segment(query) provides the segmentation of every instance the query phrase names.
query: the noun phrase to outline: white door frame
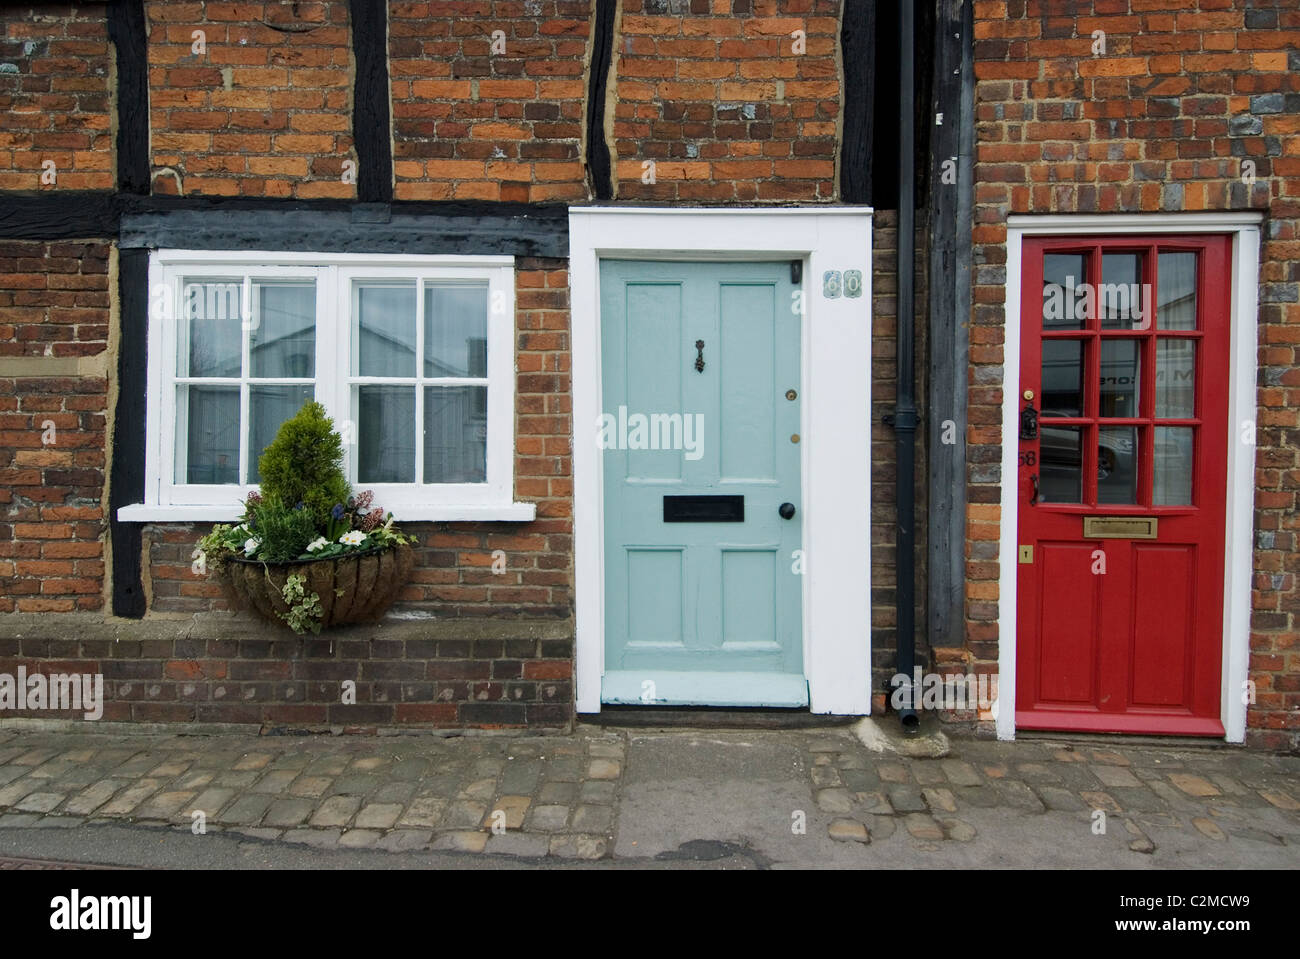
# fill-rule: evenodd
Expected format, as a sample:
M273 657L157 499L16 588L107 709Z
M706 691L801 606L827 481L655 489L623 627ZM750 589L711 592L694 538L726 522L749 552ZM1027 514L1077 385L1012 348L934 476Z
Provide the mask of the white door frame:
M1252 569L1255 445L1243 441L1246 424L1254 427L1257 405L1256 388L1260 225L1264 214L1253 211L1223 213L1015 216L1008 217L1005 317L999 580L999 676L996 726L998 739L1014 740L1016 682L1018 474L1019 365L1021 327L1020 304L1023 237L1036 235L1233 234L1230 301L1229 420L1221 687L1221 717L1227 742L1244 742L1247 714L1242 694L1248 675Z
M870 208L571 208L569 216L572 368L577 711L599 713L604 662L604 590L603 465L596 442L602 398L598 263L600 258L682 260L799 259L803 264L803 285L801 414L803 593L803 659L812 712L858 715L871 712L870 627L871 246L872 220ZM822 296L822 273L857 269L864 277L861 298Z

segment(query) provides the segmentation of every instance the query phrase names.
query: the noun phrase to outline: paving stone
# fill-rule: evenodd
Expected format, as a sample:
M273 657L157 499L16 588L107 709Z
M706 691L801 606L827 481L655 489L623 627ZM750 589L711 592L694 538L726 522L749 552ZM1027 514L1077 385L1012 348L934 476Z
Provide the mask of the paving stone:
M621 762L609 759L593 759L588 766L587 775L589 779L600 780L614 780L619 778L621 774Z
M625 748L622 742L611 743L607 742L591 742L588 747L588 755L594 758L606 758L622 760L625 753Z
M566 828L570 811L569 807L564 805L538 805L533 807L528 820L528 829L544 832L556 832Z
M1053 758L1059 762L1085 762L1085 757L1072 748L1064 748L1054 751Z
M214 787L203 791L190 806L190 811L202 811L208 819L213 819L221 809L236 793L234 789Z
M1237 839L1248 840L1275 845L1284 845L1284 840L1274 834L1249 826L1227 825L1224 830L1233 838ZM4 825L4 817L0 817L0 825Z
M366 829L354 829L345 830L338 840L338 846L342 848L371 848L378 842L382 835L379 831Z
M269 827L247 826L232 826L226 832L260 840L275 841L283 835L283 830Z
M837 753L841 751L845 748L845 741L831 738L818 738L810 741L806 747L809 752L814 753Z
M10 766L6 766L0 769L0 786L3 786L27 774L29 770L24 767Z
M1007 765L999 763L999 764L988 765L983 767L985 775L992 779L998 779L1003 778L1008 775L1009 771Z
M1136 788L1143 784L1128 770L1118 766L1104 765L1093 765L1090 770L1104 786L1110 788Z
M1021 779L1030 784L1060 784L1063 776L1052 766L1041 763L1022 763L1017 765L1016 770L1017 778Z
M876 770L881 780L888 783L903 784L912 782L912 778L906 766L900 763L891 762L877 763Z
M173 820L185 805L198 794L196 790L162 792L157 794L139 806L134 814L135 818L150 819Z
M432 849L439 850L483 852L490 834L482 831L456 831L440 834L434 839L431 845Z
M321 776L334 777L343 773L348 764L348 756L326 756L315 759L305 767L306 774L312 776Z
M821 810L830 813L847 813L852 811L853 805L852 797L848 790L841 787L832 787L816 791L816 803Z
M63 810L66 814L79 815L88 815L108 801L122 784L105 780L93 784L71 798L65 805Z
M1084 801L1070 791L1060 787L1045 785L1036 786L1036 793L1048 809L1071 812L1080 811L1086 808Z
M508 830L517 830L522 828L525 815L531 803L531 797L524 795L507 795L498 798L487 812L482 823L483 827L493 831L498 831L498 822Z
M52 810L67 798L65 794L52 792L34 792L29 794L17 803L14 808L22 812L47 813Z
M490 800L496 792L496 779L480 779L469 783L456 794L462 799L485 801Z
M578 787L577 783L548 782L541 787L537 794L538 802L552 804L558 803L565 804L571 803L578 798ZM602 782L596 785L607 786L612 784Z
M246 793L239 796L224 810L218 816L210 817L221 823L239 825L253 825L258 823L266 812L273 800L271 796L256 794Z
M910 771L916 783L931 786L944 784L948 781L941 767L931 762L918 762L911 765Z
M950 789L944 788L924 788L922 793L926 806L932 811L957 812L957 807L955 797Z
M854 799L862 806L863 811L885 815L892 815L894 810L890 803L881 792L877 791L862 793L854 793Z
M854 792L867 792L877 789L880 785L880 778L873 770L865 768L841 768L841 777L845 786Z
M28 778L24 778L0 789L0 808L11 806L23 797L41 788L44 783Z
M342 831L338 829L323 829L302 827L288 830L283 835L283 841L297 843L317 848L336 848Z
M264 824L268 826L285 827L297 826L305 822L314 810L314 803L308 799L276 799L272 803L263 820Z
M216 773L210 770L201 771L191 771L182 777L175 786L179 789L186 790L201 790L211 783Z
M225 770L217 774L212 781L214 785L239 789L245 789L251 786L258 778L258 772L250 770L244 771ZM123 775L119 770L115 770L114 775Z
M387 803L396 803L404 806L412 799L419 784L412 782L390 782L374 791L369 798L372 802Z
M1117 752L1111 751L1094 751L1090 752L1092 762L1110 766L1125 767L1132 764L1129 759Z
M1258 790L1258 795L1274 807L1288 811L1300 811L1300 803L1290 795L1279 790Z
M458 800L450 803L444 814L442 825L446 828L459 829L475 829L479 828L487 811L486 803L469 800Z
M352 763L351 769L363 772L371 772L382 768L387 765L389 761L382 757L371 756L355 759Z
M947 839L962 842L972 841L977 835L976 828L964 821L957 819L943 819L939 821L945 833Z
M868 822L869 831L874 841L881 841L889 839L897 829L897 819L891 815L880 815L872 814Z
M174 759L163 762L148 772L148 776L162 778L172 778L182 775L189 767L191 763L187 761L179 761Z
M964 761L951 759L940 760L940 765L950 782L959 786L979 786L983 781L972 765Z
M1005 803L1028 812L1041 812L1045 811L1043 804L1030 788L1025 784L1016 780L1005 779L994 782L994 788Z
M396 822L403 810L403 806L399 804L373 803L364 806L357 814L354 824L357 828L385 830L391 828Z
M608 844L606 837L600 836L574 835L576 836L557 836L550 839L549 854L561 858L569 858L587 860L596 860L604 857L606 853Z
M294 779L298 776L298 772L293 770L274 770L266 774L251 787L250 791L256 793L279 794L285 792Z
M887 791L887 795L892 808L898 812L907 813L925 812L928 808L919 789L913 786L891 786Z
M1202 777L1185 773L1171 773L1168 778L1176 787L1189 795L1197 797L1209 797L1222 795L1221 790Z
M1182 824L1178 816L1170 812L1160 811L1133 813L1133 817L1143 826L1153 826L1171 828L1182 828Z
M1223 774L1212 774L1211 778L1221 789L1225 793L1229 795L1240 796L1250 796L1250 790L1231 777Z
M583 802L614 802L617 796L618 783L609 781L589 781L581 784L579 791L579 799Z
M332 796L324 801L310 819L311 825L319 827L341 827L346 825L361 806L361 799L354 796Z
M574 811L572 827L584 833L591 833L604 832L610 830L613 824L614 811L611 806L601 805L581 805Z
M568 756L548 762L543 772L543 779L548 782L581 782L584 765L578 757Z
M248 753L243 756L230 767L236 771L257 770L265 768L273 758L272 754L264 753Z
M322 796L332 783L333 779L320 776L300 776L290 784L288 791L290 795L314 798Z
M549 854L551 838L544 835L531 835L515 832L491 835L486 842L485 851L490 854L499 854L541 859Z
M927 841L940 841L945 838L943 830L935 820L929 816L922 813L910 813L905 817L904 822L908 832L915 839Z
M954 789L954 793L960 806L973 806L979 808L994 808L1001 804L1001 798L993 786L987 785L982 786L960 787ZM1000 781L994 780L995 785Z
M15 765L29 767L35 767L43 764L58 754L57 750L39 748L29 750L10 761Z
M437 826L447 805L446 801L439 798L429 797L421 797L412 801L398 821L398 826L427 827L433 827Z
M1129 849L1134 852L1145 854L1153 854L1156 848L1155 843L1148 837L1144 836L1133 840L1129 844Z
M831 765L820 765L811 767L811 776L813 785L820 788L841 786L843 782L839 770Z
M844 842L850 842L869 843L871 839L867 826L855 820L844 818L838 818L829 823L828 832L830 838Z
M365 796L385 783L380 777L366 774L348 774L337 777L330 792L337 795Z
M542 765L539 761L514 762L506 767L501 777L499 788L501 792L511 794L531 794L537 787L540 778Z
M409 829L397 829L386 834L377 843L377 847L390 851L397 852L422 849L431 842L433 834L431 830Z
M1165 804L1159 796L1149 788L1114 788L1107 790L1124 810L1150 812L1165 809ZM1158 787L1170 793L1176 801L1186 803L1187 800L1166 783L1153 783L1149 785L1153 788Z
M1120 804L1111 796L1104 792L1087 791L1079 793L1081 798L1091 809L1100 809L1109 813L1118 813L1122 811Z
M134 809L162 786L164 782L154 779L142 779L125 789L108 803L99 809L98 815L119 816L129 815Z

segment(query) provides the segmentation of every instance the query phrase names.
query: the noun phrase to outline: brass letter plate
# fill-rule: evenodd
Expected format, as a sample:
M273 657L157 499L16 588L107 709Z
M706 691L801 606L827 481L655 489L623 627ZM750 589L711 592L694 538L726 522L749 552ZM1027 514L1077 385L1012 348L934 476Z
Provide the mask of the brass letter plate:
M1143 539L1157 539L1158 517L1094 516L1084 516L1083 521L1083 538Z

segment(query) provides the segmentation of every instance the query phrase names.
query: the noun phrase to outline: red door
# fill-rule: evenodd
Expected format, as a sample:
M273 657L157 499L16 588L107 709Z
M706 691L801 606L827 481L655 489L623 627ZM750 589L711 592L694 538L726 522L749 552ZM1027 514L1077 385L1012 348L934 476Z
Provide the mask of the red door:
M1026 239L1023 246L1018 493L1017 727L1022 728L1223 736L1220 715L1228 417L1230 236L1155 237Z

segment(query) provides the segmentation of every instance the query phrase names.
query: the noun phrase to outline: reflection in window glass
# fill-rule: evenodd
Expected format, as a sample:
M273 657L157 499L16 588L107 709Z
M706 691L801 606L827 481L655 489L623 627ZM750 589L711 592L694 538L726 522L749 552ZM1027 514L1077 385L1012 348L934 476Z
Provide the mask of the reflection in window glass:
M412 377L416 375L416 291L414 283L402 285L358 285L357 290L357 374L361 376L391 376Z
M1153 505L1192 505L1193 446L1193 427L1157 427L1154 431Z
M183 411L179 422L185 427L176 431L178 452L175 482L180 483L203 484L234 484L239 482L240 442L240 391L238 386L179 385L177 398L179 411Z
M410 483L415 481L415 388L410 386L359 386L358 391L358 454L357 477L360 483Z
M188 351L184 337L179 339L178 376L209 377L240 377L242 367L242 332L241 325L242 280L235 278L196 279L188 278L182 282L180 318L188 332Z
M1097 502L1111 504L1135 504L1137 500L1136 427L1106 427L1099 430L1097 469L1098 479Z
M486 377L488 290L486 286L428 286L425 290L425 338L424 375L428 377Z
M1150 293L1143 289L1140 254L1132 253L1107 253L1102 255L1102 278L1100 286L1096 292L1097 308L1103 329L1134 329L1143 327L1144 309L1150 306Z
M1050 417L1075 417L1083 415L1083 366L1084 348L1081 340L1044 339L1042 346L1042 415Z
M1044 254L1043 329L1083 329L1085 318L1080 294L1087 280L1085 255L1081 254Z
M252 284L253 310L250 333L250 358L251 376L271 378L309 378L314 376L315 344L315 284L311 282L301 283L265 282L257 281Z
M1158 268L1159 272L1158 309L1157 327L1164 330L1194 330L1196 326L1196 276L1197 254L1193 252L1170 252L1159 254Z
M304 403L313 398L313 387L309 385L275 385L255 384L250 386L249 399L249 446L248 483L260 482L259 461L264 450L274 439L281 425L298 413Z
M1189 418L1194 415L1196 342L1188 339L1161 338L1157 341L1155 416L1166 418Z
M1040 427L1039 501L1047 503L1080 503L1082 496L1082 429L1078 427L1052 427Z
M1101 356L1099 415L1105 417L1136 417L1138 413L1140 368L1139 363L1139 343L1135 340L1102 339Z
M487 388L482 386L446 387L425 387L424 483L473 483L486 481Z

